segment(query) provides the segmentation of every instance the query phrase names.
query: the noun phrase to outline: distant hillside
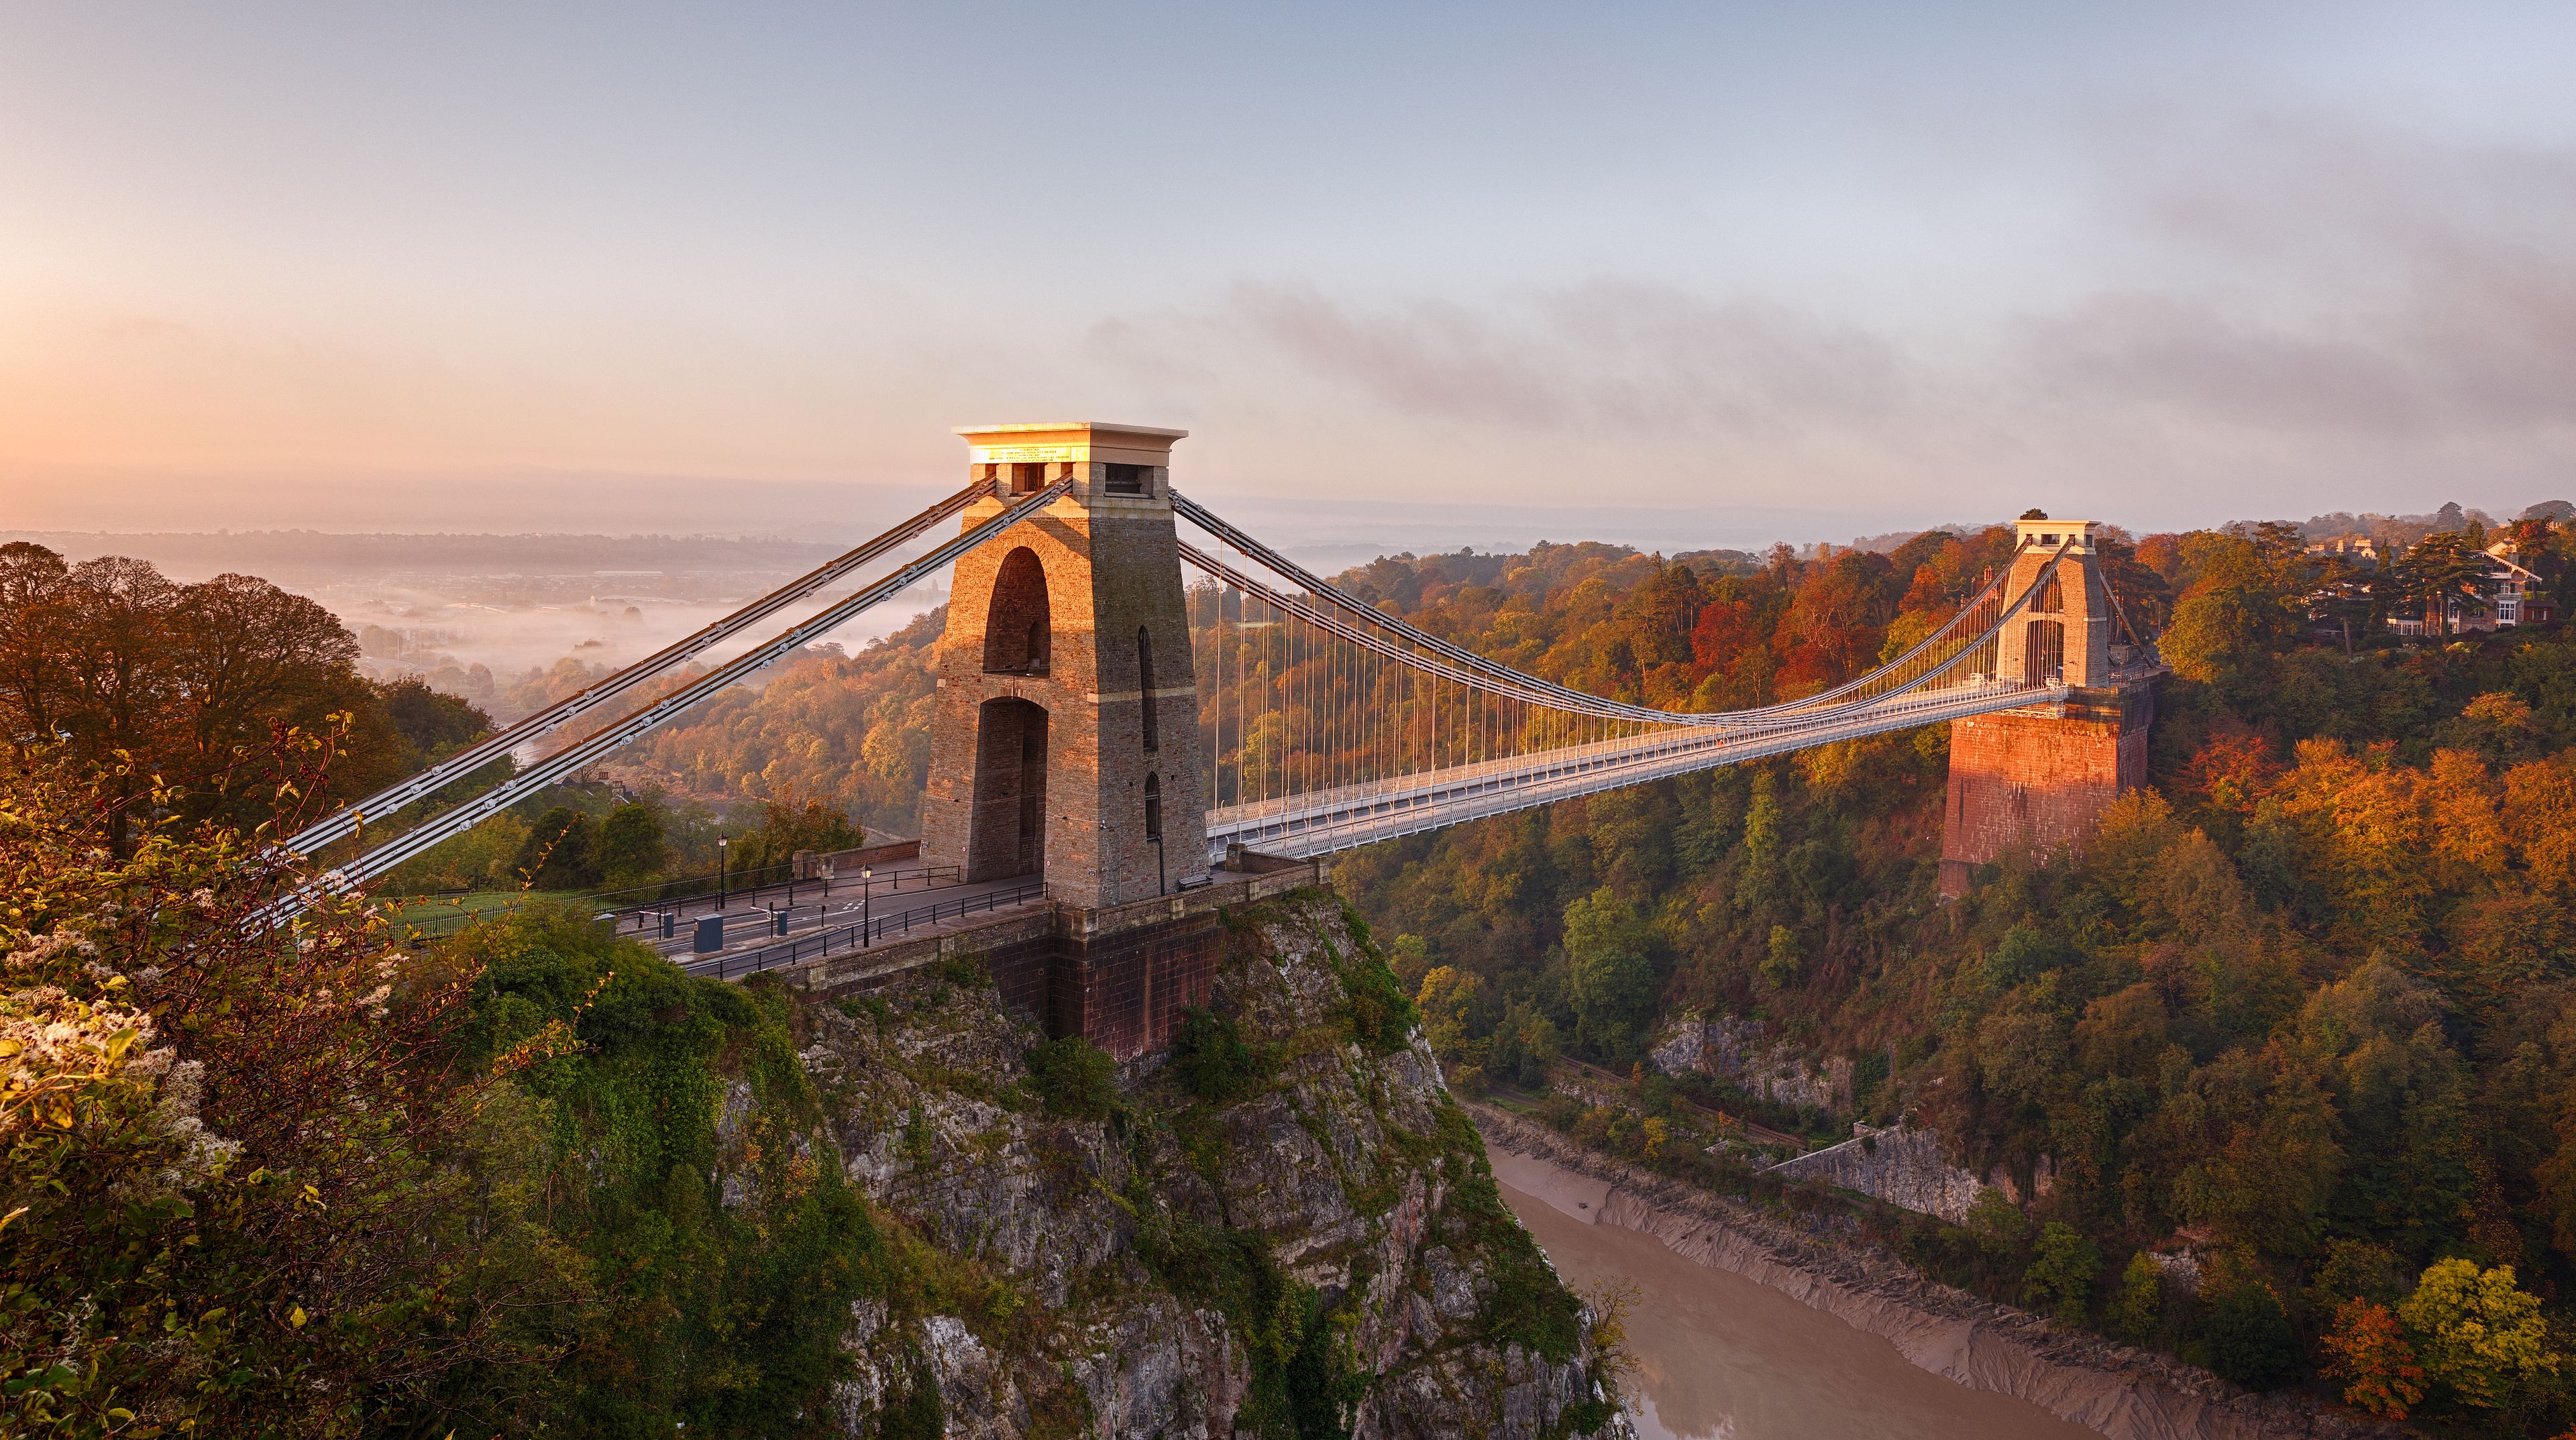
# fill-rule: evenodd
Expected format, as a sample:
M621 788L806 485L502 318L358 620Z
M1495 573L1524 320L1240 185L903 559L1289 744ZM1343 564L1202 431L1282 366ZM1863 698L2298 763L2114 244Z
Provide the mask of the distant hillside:
M76 561L108 553L143 557L171 574L194 578L230 570L304 582L425 575L559 575L622 571L703 574L718 572L798 573L816 566L857 540L644 535L329 533L301 529L234 532L0 532L0 539L33 541Z

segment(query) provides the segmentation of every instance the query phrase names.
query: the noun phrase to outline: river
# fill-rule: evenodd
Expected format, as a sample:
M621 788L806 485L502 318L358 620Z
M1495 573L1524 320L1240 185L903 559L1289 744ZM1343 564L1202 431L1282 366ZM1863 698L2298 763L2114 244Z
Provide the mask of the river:
M1683 1260L1652 1235L1595 1225L1506 1184L1502 1194L1568 1283L1588 1293L1623 1284L1635 1292L1626 1317L1627 1348L1636 1364L1625 1382L1633 1417L1644 1440L2050 1440L2099 1440L2097 1435L2017 1398L1959 1386L1911 1365L1893 1345L1748 1278Z

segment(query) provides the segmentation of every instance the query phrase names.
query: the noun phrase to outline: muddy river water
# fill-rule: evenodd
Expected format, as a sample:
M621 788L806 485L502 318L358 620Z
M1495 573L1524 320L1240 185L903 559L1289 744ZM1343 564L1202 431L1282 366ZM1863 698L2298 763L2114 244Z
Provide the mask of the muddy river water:
M2100 1440L2097 1435L2017 1398L1963 1387L1913 1366L1889 1343L1745 1277L1686 1261L1648 1234L1602 1225L1506 1184L1502 1193L1566 1280L1586 1293L1622 1285L1634 1291L1626 1316L1627 1348L1637 1363L1626 1384L1639 1432L1648 1440L1971 1440Z

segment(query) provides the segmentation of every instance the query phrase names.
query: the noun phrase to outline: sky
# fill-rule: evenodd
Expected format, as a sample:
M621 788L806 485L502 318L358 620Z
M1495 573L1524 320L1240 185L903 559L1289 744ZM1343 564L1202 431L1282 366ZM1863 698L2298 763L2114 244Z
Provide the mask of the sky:
M2450 499L2504 513L2576 486L2576 12L2565 4L1168 5L138 4L0 0L0 528L409 530L864 534L964 476L957 424L1089 418L1185 428L1174 483L1286 541L1418 549L1593 537L1670 548L1832 538L2044 508L2149 530L2339 510L2427 511Z

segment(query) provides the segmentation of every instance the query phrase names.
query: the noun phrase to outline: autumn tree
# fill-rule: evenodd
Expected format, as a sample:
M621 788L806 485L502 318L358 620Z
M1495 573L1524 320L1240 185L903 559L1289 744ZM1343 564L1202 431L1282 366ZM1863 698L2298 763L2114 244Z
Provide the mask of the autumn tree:
M2345 1402L2383 1419L2402 1420L2424 1398L2426 1374L2395 1315L2387 1306L2359 1297L2345 1301L2335 1312L2333 1325L2319 1342L2327 1358L2322 1374L2344 1383L2341 1394Z
M2509 1404L2520 1390L2543 1376L2556 1374L2560 1363L2536 1297L2520 1289L2510 1266L2482 1270L2472 1261L2452 1257L2426 1268L2414 1291L2394 1311L2431 1384L2464 1407L2491 1409Z
M0 711L19 754L39 746L104 775L126 775L119 814L157 780L170 806L187 818L247 825L265 817L273 794L262 787L268 743L282 729L322 730L332 715L347 715L348 745L308 806L359 794L398 777L419 758L391 722L383 696L356 671L357 642L326 608L262 580L230 573L190 585L174 585L146 562L112 555L72 565L40 546L19 543L0 550Z

